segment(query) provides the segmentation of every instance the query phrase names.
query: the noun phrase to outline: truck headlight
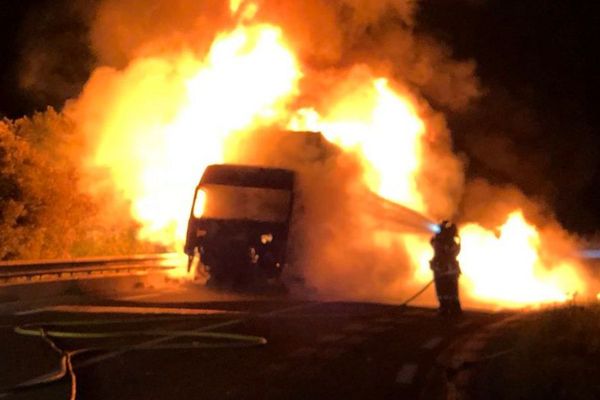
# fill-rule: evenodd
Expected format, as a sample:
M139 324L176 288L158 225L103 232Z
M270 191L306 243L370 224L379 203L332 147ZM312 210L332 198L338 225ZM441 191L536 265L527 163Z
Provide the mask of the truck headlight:
M205 191L201 189L199 189L196 194L195 203L194 201L193 209L192 213L195 218L201 218L205 210L206 200L207 196Z
M262 244L266 244L272 242L273 238L273 235L270 233L266 234L262 234L261 237L261 242Z

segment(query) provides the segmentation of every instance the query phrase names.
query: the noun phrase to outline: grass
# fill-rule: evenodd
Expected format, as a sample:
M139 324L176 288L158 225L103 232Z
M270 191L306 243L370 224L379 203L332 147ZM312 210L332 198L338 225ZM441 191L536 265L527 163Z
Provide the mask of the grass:
M600 399L600 305L562 307L537 313L507 331L487 349L490 354L510 350L502 355L487 361L475 381L475 398L490 399L567 399L571 400L588 399Z

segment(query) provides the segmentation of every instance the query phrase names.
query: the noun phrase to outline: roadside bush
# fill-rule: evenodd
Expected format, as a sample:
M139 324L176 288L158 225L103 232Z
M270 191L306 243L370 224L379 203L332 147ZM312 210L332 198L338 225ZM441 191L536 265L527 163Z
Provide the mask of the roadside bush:
M66 117L50 108L44 112L16 120L0 120L0 260L75 257L80 256L122 254L157 250L153 245L136 240L138 225L128 216L127 205L122 202L120 213L109 213L108 204L113 209L118 202L118 194L108 192L91 194L82 187L81 156L83 148L82 138L78 137L74 124Z

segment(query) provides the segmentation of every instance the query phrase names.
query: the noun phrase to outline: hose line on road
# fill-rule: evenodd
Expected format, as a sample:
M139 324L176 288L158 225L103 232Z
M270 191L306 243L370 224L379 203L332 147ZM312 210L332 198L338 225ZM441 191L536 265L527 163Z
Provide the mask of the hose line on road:
M187 349L234 348L260 346L267 344L267 338L258 336L197 330L164 330L158 329L111 331L90 331L84 332L65 329L59 329L55 327L104 325L111 324L143 322L154 322L174 320L182 321L180 318L164 318L111 319L106 319L46 322L16 326L13 330L18 334L28 336L39 337L61 356L60 369L24 382L8 389L0 390L0 398L22 391L62 380L69 376L71 385L70 400L76 400L76 376L72 362L73 357L80 354L94 351L115 350L122 353L132 350ZM102 339L132 337L143 337L158 337L160 339L147 342L151 344L115 345L111 346L107 345L82 348L75 350L66 350L59 347L53 339ZM163 344L169 340L182 337L218 340L225 340L225 342L199 342ZM405 307L421 295L434 283L432 279L417 292L400 304L400 307ZM225 326L236 324L244 319L240 319L221 324ZM315 303L284 310L310 307ZM262 316L268 316L275 313L270 311ZM217 325L206 328L216 329Z
M84 332L72 330L64 330L55 328L62 326L84 326L108 324L129 323L144 321L153 321L150 319L109 319L105 320L83 320L63 322L49 322L16 326L13 331L18 334L28 336L39 337L47 343L61 357L59 370L37 377L7 389L0 390L0 398L29 389L59 381L69 377L71 385L69 400L76 400L76 376L72 362L73 357L80 354L93 351L112 350L127 351L131 350L190 349L236 348L260 346L267 344L267 339L259 336L219 332L187 330L165 330L157 329L110 331L90 331ZM100 339L134 337L146 337L151 336L163 339L160 344L142 345L137 344L129 345L105 345L89 347L73 350L67 350L59 347L53 339ZM163 342L176 338L209 339L217 342L204 342L192 341L188 343L175 343L167 344ZM170 319L175 320L181 321L181 319Z
M424 293L433 283L435 279L432 279L417 292L413 295L400 304L401 307L404 307Z

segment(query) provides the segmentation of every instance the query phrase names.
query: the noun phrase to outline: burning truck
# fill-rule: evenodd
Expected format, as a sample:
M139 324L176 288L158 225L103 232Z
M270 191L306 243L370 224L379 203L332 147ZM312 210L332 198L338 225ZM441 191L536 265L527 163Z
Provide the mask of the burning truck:
M191 264L193 258L198 255L210 277L206 285L217 287L247 288L278 280L286 262L287 249L294 198L294 172L284 169L220 164L207 167L196 189L188 225L185 248Z
M189 217L184 250L188 257L188 270L199 259L199 267L204 269L209 277L207 285L216 287L240 289L281 286L280 278L287 265L294 264L306 245L305 236L317 228L307 221L306 212L309 208L306 183L325 180L321 170L312 170L315 164L322 165L335 164L339 150L325 139L321 133L308 131L291 131L274 129L257 131L238 142L238 147L244 149L243 154L238 154L234 163L215 164L207 166L195 190ZM265 151L263 143L269 143L277 152Z
M308 225L308 279L319 289L366 299L397 298L399 285L407 279L422 283L431 277L428 262L431 250L427 238L398 234L393 217L381 223L369 223L371 210L362 204L362 193L331 193L341 186L333 179L329 182L315 171L324 165L389 201L440 219L467 209L460 232L464 244L460 258L466 289L474 299L498 305L518 306L567 299L566 293L583 292L587 285L579 272L581 263L572 257L576 245L553 219L539 218L537 223L526 215L532 202L506 188L465 179L463 158L453 152L452 139L443 115L429 102L460 111L480 92L473 62L451 59L451 52L414 28L417 2L387 2L363 8L359 3L326 1L304 2L230 1L230 11L211 2L198 2L211 28L206 30L189 7L174 7L164 1L165 13L136 13L127 2L112 1L112 6L99 8L99 46L109 52L99 60L110 60L122 52L122 68L104 64L92 73L83 93L66 107L89 148L84 164L93 168L89 176L95 178L98 166L109 171L111 184L130 204L130 214L141 226L138 238L174 248L185 240L190 195L206 165L226 163L292 168L302 189L302 201L312 195L304 222ZM293 165L269 159L247 160L247 146L235 146L241 136L254 136L255 129L271 128L319 131L347 157L341 162L321 162L320 152L295 152L291 157L305 156L309 179ZM187 254L208 250L212 230L196 226L209 222L211 196L208 192L205 214L191 218ZM143 29L158 16L165 16L160 31ZM139 22L141 35L133 46L129 32ZM275 141L264 141L278 158L283 152ZM216 275L218 268L206 253L203 258ZM116 49L112 42L132 44L131 48ZM124 22L127 29L117 29L116 20ZM290 250L301 247L294 237ZM380 263L372 263L372 254L379 255ZM185 30L185 19L193 29Z
M198 260L198 266L208 273L207 285L212 287L242 289L282 288L280 277L287 265L292 264L302 250L307 228L306 215L306 196L302 196L302 182L322 180L323 177L307 171L307 165L333 163L340 152L318 132L302 131L263 130L248 136L237 145L244 150L243 155L239 155L234 163L215 164L207 166L195 190L189 217L184 250L188 257L188 270ZM264 149L263 143L269 143L279 150L275 153Z

